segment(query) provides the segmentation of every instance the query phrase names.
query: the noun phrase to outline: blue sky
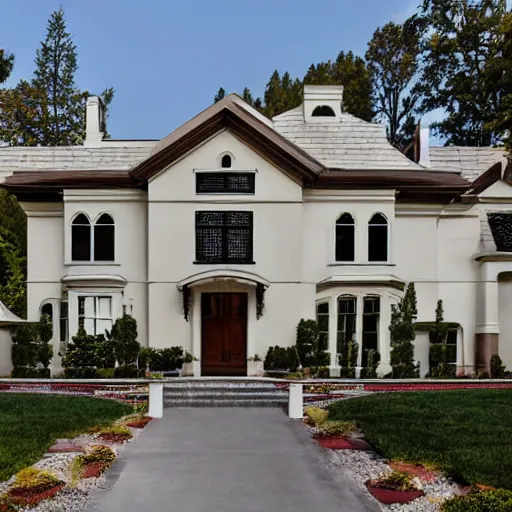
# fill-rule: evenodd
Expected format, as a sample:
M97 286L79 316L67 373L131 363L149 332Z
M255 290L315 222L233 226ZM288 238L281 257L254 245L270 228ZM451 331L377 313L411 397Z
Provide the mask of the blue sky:
M17 0L3 3L0 21L0 45L16 55L15 69L6 86L12 86L21 78L29 79L33 72L35 52L46 31L46 22L51 12L63 5L68 23L78 48L79 66L77 80L79 87L98 93L108 86L114 86L116 93L109 122L109 130L113 138L161 138L211 103L216 90L222 85L228 92L241 92L247 84L256 95L261 95L273 69L287 70L294 76L302 76L311 63L334 58L342 50L363 55L374 30L389 21L401 21L414 12L419 0L263 0L256 3L245 0L192 0L179 2L166 0Z

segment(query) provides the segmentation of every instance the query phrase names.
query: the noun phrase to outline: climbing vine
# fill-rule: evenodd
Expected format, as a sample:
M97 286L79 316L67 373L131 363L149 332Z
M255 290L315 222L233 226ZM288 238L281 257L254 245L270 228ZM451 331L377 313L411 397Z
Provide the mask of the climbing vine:
M266 288L263 284L259 283L258 283L256 288L257 308L257 319L261 318L262 315L265 308L265 294Z
M183 296L183 312L185 320L188 322L190 314L190 308L191 304L192 294L191 290L189 286L185 285L183 288L182 292Z

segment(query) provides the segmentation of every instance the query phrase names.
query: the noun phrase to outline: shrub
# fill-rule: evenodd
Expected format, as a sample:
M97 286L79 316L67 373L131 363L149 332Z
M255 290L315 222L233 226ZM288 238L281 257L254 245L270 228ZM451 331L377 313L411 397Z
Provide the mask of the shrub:
M125 365L136 364L139 353L141 347L137 340L138 334L136 320L131 316L125 313L121 318L117 319L112 328L112 331L106 335L113 342L115 355L117 362L121 365Z
M100 379L111 379L115 377L115 369L113 368L98 368L96 371L96 377Z
M325 436L347 435L357 430L356 424L346 421L336 421L328 420L320 425L320 433Z
M44 471L33 467L29 467L22 470L16 474L14 483L9 487L9 493L15 494L19 491L26 490L32 490L36 494L52 488L62 483L55 475L47 471Z
M114 378L136 378L143 377L145 373L144 369L139 369L134 363L129 365L122 365L115 368L114 373Z
M17 378L49 378L50 374L49 366L53 356L53 347L50 343L52 336L52 328L51 321L48 315L43 314L38 323L28 323L15 327L12 332L12 357L13 371L11 376Z
M328 411L314 406L309 406L311 407L306 407L304 412L307 418L309 418L315 425L319 426L327 421L329 415Z
M273 347L269 347L264 363L265 370L280 370L292 372L296 371L299 365L299 359L296 348L295 346L286 348L277 346Z
M503 489L486 491L474 491L465 496L458 496L446 501L441 508L442 512L512 512L512 491Z
M392 471L391 473L386 474L379 478L374 480L370 481L370 485L373 487L399 491L413 491L418 490L418 487L413 483L412 478L408 473L396 471Z
M315 376L319 378L329 378L330 374L330 370L328 366L321 366L323 367L318 367L316 370Z
M341 347L341 352L338 358L340 366L342 367L341 370L347 370L343 376L348 377L355 378L355 367L357 366L358 348L358 343L352 340L346 342L342 342Z
M71 379L93 379L98 377L98 373L96 368L92 367L81 367L77 368L65 368L63 374L64 378Z
M367 349L367 366L361 369L361 373L360 378L377 378L377 370L380 363L381 358L380 354L377 350L371 349Z
M500 379L505 378L506 369L506 365L504 365L499 355L495 354L491 356L490 362L491 378L496 379Z
M105 437L112 436L119 436L124 438L129 439L133 437L133 435L128 427L121 425L115 425L103 428L99 432L100 437L105 436Z
M319 332L318 325L315 320L307 320L301 319L297 327L296 338L296 343L298 355L300 362L303 367L308 367L312 366L313 353L316 345L318 344Z
M419 376L419 368L414 362L414 347L413 342L415 338L414 322L417 316L417 304L414 283L409 283L405 295L398 305L392 305L391 323L389 328L391 340L391 344L390 363L392 367L392 372L393 378L414 378Z
M77 458L82 465L86 465L99 462L105 463L110 465L117 458L113 450L107 446L101 445L99 446L95 446L92 451L86 454L80 455Z

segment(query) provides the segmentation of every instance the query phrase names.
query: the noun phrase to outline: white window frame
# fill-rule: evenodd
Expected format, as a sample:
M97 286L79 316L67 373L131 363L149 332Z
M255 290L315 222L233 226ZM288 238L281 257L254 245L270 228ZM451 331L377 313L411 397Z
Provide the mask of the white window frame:
M370 215L366 224L366 260L368 264L373 265L388 265L391 261L391 223L389 218L386 214L381 211L375 211ZM371 224L371 221L375 215L380 214L387 222L386 226L387 232L387 259L380 261L370 261L369 256L370 230L370 226L384 226L384 224Z
M81 319L82 317L84 320L82 325L85 330L85 320L94 320L94 333L86 333L89 334L97 335L102 334L106 334L103 332L97 332L97 321L100 320L107 321L111 322L110 330L114 323L114 298L112 294L108 294L86 293L86 292L77 294L77 306L76 310L77 320L77 325L80 329ZM92 319L86 316L85 315L85 303L84 306L84 316L80 316L80 302L87 298L93 298L94 300L95 315ZM102 317L96 316L96 312L99 311L99 299L103 299L108 298L110 301L110 317ZM68 316L69 314L69 308L68 310Z
M69 261L73 264L78 265L82 264L83 265L91 263L108 264L112 265L116 264L117 252L117 225L115 217L111 211L101 211L96 217L94 221L92 221L89 215L83 211L75 213L72 217L70 223L70 231L69 229L70 236L69 253L70 257ZM107 214L112 218L114 229L114 260L110 261L100 260L94 260L94 238L95 228L99 219L105 214ZM89 260L72 260L73 252L73 225L75 219L82 214L88 218L90 231L90 249Z

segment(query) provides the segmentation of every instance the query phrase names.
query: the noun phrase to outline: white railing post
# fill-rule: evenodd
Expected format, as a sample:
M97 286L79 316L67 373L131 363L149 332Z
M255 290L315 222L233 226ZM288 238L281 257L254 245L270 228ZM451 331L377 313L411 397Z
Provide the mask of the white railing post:
M149 384L149 399L148 416L154 418L163 418L163 382L153 382Z
M303 384L294 383L289 385L289 398L288 417L295 419L303 419Z

